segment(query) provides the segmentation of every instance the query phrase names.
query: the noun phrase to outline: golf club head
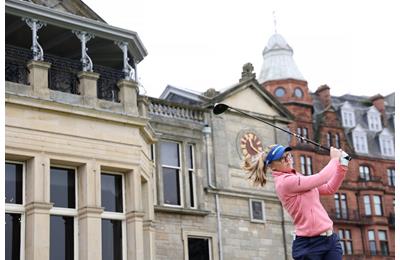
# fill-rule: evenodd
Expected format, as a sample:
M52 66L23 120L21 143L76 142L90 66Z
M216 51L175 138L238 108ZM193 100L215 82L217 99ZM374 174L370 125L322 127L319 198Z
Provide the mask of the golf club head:
M229 107L229 106L226 105L222 103L217 103L214 105L213 112L214 114L218 115L223 113L230 108Z

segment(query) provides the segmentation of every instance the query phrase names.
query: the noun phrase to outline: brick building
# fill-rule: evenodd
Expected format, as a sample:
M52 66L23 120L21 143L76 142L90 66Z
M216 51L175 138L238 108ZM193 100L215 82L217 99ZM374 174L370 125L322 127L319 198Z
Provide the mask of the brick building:
M326 85L320 86L314 94L308 90L307 82L301 74L292 57L293 51L281 35L275 34L270 39L264 51L264 63L260 74L259 81L266 90L273 95L294 115L295 119L289 126L292 131L318 142L327 147L332 146L341 148L349 153L353 157L347 175L339 191L332 197L325 196L321 199L330 216L334 221L334 227L340 238L346 259L394 259L395 241L394 222L395 168L394 133L395 129L394 120L394 93L384 97L379 94L371 97L362 96L346 95L336 97L330 95L330 87ZM294 148L295 167L306 175L319 171L329 160L329 153L292 137L290 144Z

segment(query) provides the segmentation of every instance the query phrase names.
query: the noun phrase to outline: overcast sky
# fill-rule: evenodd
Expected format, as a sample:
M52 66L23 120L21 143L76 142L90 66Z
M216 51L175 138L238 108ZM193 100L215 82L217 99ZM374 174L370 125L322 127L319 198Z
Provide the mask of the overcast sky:
M137 32L149 54L138 66L140 80L149 96L158 97L167 85L203 92L212 87L219 90L237 83L240 78L243 64L251 62L258 77L263 60L262 52L270 37L275 31L273 14L275 10L277 32L281 34L293 49L295 61L300 71L308 82L309 89L314 92L321 84L328 84L331 88L331 94L337 96L348 93L358 95L391 94L399 85L400 40L399 35L399 14L394 1L301 1L273 0L253 1L203 0L199 1L181 0L121 0L107 1L83 0L109 24Z

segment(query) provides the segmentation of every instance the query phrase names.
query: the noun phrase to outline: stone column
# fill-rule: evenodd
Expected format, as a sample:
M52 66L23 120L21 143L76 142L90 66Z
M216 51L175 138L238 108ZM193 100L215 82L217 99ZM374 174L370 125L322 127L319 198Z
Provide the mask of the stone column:
M39 154L27 162L27 172L29 173L26 177L26 211L25 252L25 259L30 260L36 260L49 259L50 247L50 216L49 212L52 207L50 200L50 159L44 154Z
M133 115L138 115L138 106L137 99L138 93L139 91L137 82L132 81L123 79L118 82L117 85L119 88L119 98L123 106L125 113Z
M32 87L33 95L41 98L48 99L49 99L50 95L48 77L48 71L51 66L51 64L47 62L32 60L28 62L27 66L29 70L29 80L30 84Z
M143 221L144 213L137 211L131 211L126 214L126 222L127 230L126 234L127 240L127 260L137 260L148 259L144 257L144 252L143 229Z
M91 107L95 107L97 103L97 81L100 76L100 74L92 72L86 71L82 71L77 74L79 81L79 92L83 99L83 104Z
M143 226L143 239L144 255L144 259L153 260L155 259L155 225L153 221L149 220L145 220Z
M79 230L79 259L84 260L101 259L102 255L102 246L101 223L101 215L102 211L100 197L101 189L100 185L101 179L100 165L97 164L95 160L93 160L78 168L78 183L79 195L78 202L79 208L78 212Z
M149 102L147 97L145 96L139 96L138 99L138 103L139 115L143 117L148 117L148 106Z

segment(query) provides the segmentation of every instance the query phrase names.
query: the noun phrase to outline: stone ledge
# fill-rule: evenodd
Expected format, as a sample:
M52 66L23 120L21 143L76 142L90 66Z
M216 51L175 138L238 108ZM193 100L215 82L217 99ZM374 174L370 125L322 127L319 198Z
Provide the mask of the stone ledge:
M173 213L185 215L204 216L210 215L211 211L207 210L196 209L178 208L169 207L165 206L154 206L154 211L156 212Z

